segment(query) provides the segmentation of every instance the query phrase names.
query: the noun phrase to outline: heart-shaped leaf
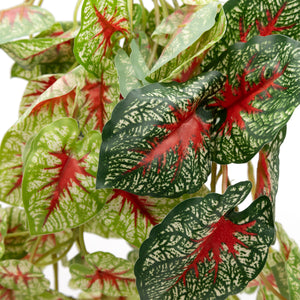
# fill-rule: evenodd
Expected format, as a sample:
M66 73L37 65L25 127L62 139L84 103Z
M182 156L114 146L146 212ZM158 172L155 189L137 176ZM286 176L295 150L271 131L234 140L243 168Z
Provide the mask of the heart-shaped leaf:
M300 68L299 43L287 37L279 35L264 37L256 37L245 43L238 43L230 47L214 68L228 77L222 90L214 96L208 106L215 109L215 124L212 128L214 139L214 146L212 152L212 159L221 164L248 162L259 150L265 144L273 140L279 131L287 122L300 101Z
M273 34L280 34L285 35L297 40L300 40L300 23L293 16L299 15L300 11L299 0L280 0L268 2L268 1L255 0L251 1L245 0L230 0L225 3L224 8L227 20L229 20L226 31L223 37L208 53L202 65L207 65L214 61L231 45L237 42L246 42L256 35L265 36Z
M269 199L263 196L254 201L246 210L238 213L234 211L235 207L246 198L251 188L251 182L242 182L228 188L224 195L212 193L203 198L192 198L181 203L170 212L162 223L153 228L148 239L144 242L140 250L139 259L136 263L135 268L138 289L141 299L223 299L244 289L248 282L257 276L263 267L267 257L268 249L274 238L274 232L272 212L272 207Z
M175 197L183 194L196 192L205 182L210 171L210 163L208 150L209 144L209 126L201 115L200 103L221 88L224 78L217 72L210 72L185 83L153 84L133 91L115 107L111 119L104 128L97 179L97 188L114 188L124 190L135 194L165 197Z
M1 286L7 289L12 290L24 296L35 296L40 294L44 292L50 285L48 280L44 276L40 269L35 266L28 261L14 260L6 260L4 261L0 261L0 270Z
M79 288L86 292L94 292L98 293L98 298L102 293L109 296L128 296L136 294L135 279L133 271L133 266L129 261L116 257L110 253L100 252L95 252L86 256L86 264L72 264L70 268L72 278L69 284L74 288Z
M82 21L80 30L75 40L74 52L77 59L87 70L93 73L97 76L99 76L99 71L98 66L105 55L110 52L111 48L114 46L114 42L117 33L125 36L128 32L128 22L127 3L123 0L85 0L82 6Z
M79 130L77 123L74 119L62 118L45 127L36 135L32 141L30 151L26 158L24 166L24 172L22 184L24 206L27 214L29 229L32 234L51 233L78 226L95 216L104 204L101 195L101 191L95 191L96 171L94 166L97 165L101 138L100 133L93 131L86 135L82 140L78 141Z
M50 27L54 22L54 17L46 10L37 6L30 6L26 4L22 4L15 7L0 11L0 44L5 43L10 41L24 36L33 34L44 30Z

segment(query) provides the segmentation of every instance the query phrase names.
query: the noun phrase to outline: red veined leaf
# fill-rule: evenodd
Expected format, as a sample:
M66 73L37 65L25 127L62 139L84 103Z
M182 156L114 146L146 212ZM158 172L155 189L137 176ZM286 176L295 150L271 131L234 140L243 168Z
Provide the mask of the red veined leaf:
M114 40L117 33L124 35L128 35L128 26L127 5L124 0L118 1L114 0L110 1L97 0L97 1L86 0L83 4L82 11L82 22L80 30L75 40L74 52L79 62L89 71L93 73L97 76L100 76L98 66L103 58L114 45Z
M95 179L96 174L93 165L97 164L100 139L100 133L93 131L86 135L82 140L78 140L79 131L77 123L74 119L62 118L43 128L34 138L32 142L30 151L26 158L24 169L24 175L22 185L24 206L27 214L30 232L33 234L42 234L57 232L70 227L75 227L87 221L97 214L103 205L101 195L102 191L94 191ZM69 214L72 214L73 218L68 218Z
M5 10L0 11L0 45L11 40L35 33L46 29L54 23L54 17L46 10L36 6L30 6L26 4L22 4Z
M227 20L230 20L227 25L226 31L222 39L216 43L208 53L203 62L203 66L207 66L223 53L231 45L237 42L246 42L256 35L265 36L273 34L282 34L290 37L296 40L300 40L300 25L297 21L294 16L300 14L300 6L298 0L281 0L269 2L265 1L257 0L250 1L246 0L229 0L224 5L224 10Z
M129 261L116 257L109 253L99 252L86 255L86 265L76 264L71 264L70 270L72 277L69 285L74 288L78 288L88 292L98 292L100 296L102 293L110 296L128 296L136 294L135 279L133 272L133 266Z
M228 188L223 196L212 192L203 198L191 198L181 203L172 210L161 223L152 229L150 236L141 246L138 260L135 266L135 272L139 294L142 299L223 299L244 289L247 284L259 274L265 263L268 253L268 249L274 238L274 233L272 213L272 207L269 199L264 196L257 199L245 210L239 213L234 211L234 207L244 200L249 193L251 188L250 182L242 182Z
M230 47L227 51L213 68L227 76L226 82L222 90L214 96L207 106L215 111L215 122L211 133L214 138L212 150L212 160L222 164L248 162L265 144L273 140L279 131L288 121L294 110L298 106L300 98L300 84L298 75L291 75L300 73L299 60L296 50L299 46L299 42L279 35L264 37L256 37L245 43L238 43Z
M49 287L49 282L44 276L40 269L35 266L28 261L10 260L6 260L4 261L0 261L0 270L1 286L6 288L17 292L21 292L23 296L29 295L32 296L39 295Z
M209 125L205 121L205 116L202 115L201 102L220 88L224 78L215 72L210 72L185 83L157 84L152 84L140 89L134 90L116 106L111 119L105 126L103 132L100 158L97 179L97 188L116 188L140 195L149 195L163 197L174 197L199 190L205 181L210 170L208 149L209 145Z

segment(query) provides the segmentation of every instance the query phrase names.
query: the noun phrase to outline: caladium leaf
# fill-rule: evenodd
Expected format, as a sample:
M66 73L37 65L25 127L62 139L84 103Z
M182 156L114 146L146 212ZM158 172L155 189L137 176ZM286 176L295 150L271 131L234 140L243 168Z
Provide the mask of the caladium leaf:
M86 256L86 264L74 264L70 266L70 270L72 277L69 286L75 288L79 288L86 292L97 292L100 297L102 293L109 296L129 296L137 293L135 285L135 277L133 271L133 266L129 261L116 257L110 253L100 252L95 252Z
M31 148L26 160L24 167L24 174L22 184L24 206L27 214L29 229L32 234L51 233L78 226L87 221L97 214L103 205L101 195L101 191L95 191L94 187L96 179L95 166L98 160L98 154L101 138L99 133L95 131L91 132L84 137L81 141L77 141L79 133L77 122L73 119L66 118L62 118L45 127L36 135L31 144Z
M54 35L54 37L49 37L29 39L15 41L0 45L1 49L5 51L8 55L22 67L26 69L30 69L34 68L37 64L56 63L63 63L68 62L73 59L73 63L75 60L73 53L72 45L71 41L76 37L77 31L73 29L67 32L62 32L58 35Z
M7 226L8 228L7 221L7 212L1 206L0 208L0 260L3 255L5 251L5 248L4 239L7 233Z
M212 156L213 160L221 164L227 164L233 162L239 163L249 161L260 149L263 145L273 140L279 131L287 122L300 101L300 61L298 53L300 43L284 36L275 35L266 37L256 37L245 43L238 43L230 47L214 68L228 77L222 90L213 97L208 107L215 109L215 124L212 128L212 135L215 136Z
M116 106L110 121L104 126L97 179L97 188L114 188L124 190L135 194L165 197L178 197L183 194L196 192L204 183L210 171L210 164L208 148L209 138L209 127L201 113L200 103L221 88L224 78L217 72L211 72L195 78L185 83L153 84L133 91Z
M24 92L22 100L20 104L19 111L19 116L20 116L33 104L35 100L37 100L39 96L45 92L55 81L61 77L59 74L52 74L50 75L45 75L40 77L33 80L28 83Z
M15 77L24 79L30 81L28 80L34 79L42 75L39 64L33 68L34 69L28 70L22 67L16 63L14 63L11 69L11 76L12 78ZM57 73L59 73L58 71Z
M0 11L0 44L28 35L34 34L34 33L42 31L50 27L54 22L54 18L51 13L44 9L37 6L30 6L26 4L22 4L15 7Z
M292 16L299 15L300 11L299 0L280 0L271 2L258 0L249 1L247 0L230 0L224 4L225 17L230 21L227 26L226 32L223 37L208 53L203 64L207 65L213 61L225 50L231 45L237 42L246 42L256 35L265 36L273 34L280 34L285 35L297 40L300 40L300 23Z
M148 236L153 226L159 224L171 209L175 207L179 203L188 198L198 196L203 196L208 193L208 189L204 185L196 194L187 194L177 198L167 199L169 198L153 198L146 196L140 196L121 190L115 189L108 195L106 203L99 214L105 226L119 235L132 245L140 247L142 243Z
M273 215L275 215L275 199L277 192L278 188L279 172L279 155L280 147L284 140L286 135L286 126L280 130L275 139L271 142L265 145L259 152L259 158L257 166L256 186L255 199L261 195L265 195L269 197L272 202L273 206Z
M216 1L201 8L194 6L190 6L187 11L180 10L173 13L177 15L186 14L181 24L177 26L176 31L174 32L170 41L164 49L161 55L153 67L152 66L150 77L154 80L161 79L159 80L169 81L183 69L183 65L188 63L208 49L218 40L222 37L225 29L225 19L223 11L218 18L218 23L215 25L215 21L219 5ZM190 46L193 49L186 51ZM206 33L211 29L212 29L211 33ZM168 21L167 25L163 25L168 27Z
M85 0L82 6L82 21L80 30L75 40L74 52L77 59L87 70L93 73L97 76L99 76L99 71L98 66L105 55L111 51L111 49L114 45L114 39L116 38L116 34L127 35L128 31L128 19L127 4L125 0Z
M30 236L26 226L26 218L24 210L16 207L8 207L4 208L6 213L7 217L7 229L6 236L4 242L5 248L5 252L1 260L12 259L21 259L25 257L28 253L28 249L26 246L27 241ZM14 236L10 236L11 233Z
M6 260L4 261L0 261L0 270L1 286L14 291L25 296L35 296L40 294L44 292L48 288L50 284L48 280L44 276L40 269L35 266L28 261L12 260Z
M162 223L153 228L148 239L144 242L140 250L139 258L135 266L135 272L139 294L142 299L223 299L242 290L248 282L257 276L263 267L267 257L268 249L274 238L274 230L272 216L272 207L269 199L265 196L258 198L245 210L239 213L234 211L235 206L245 199L251 188L251 182L242 182L228 188L224 195L212 193L203 198L192 198L181 203L170 212Z

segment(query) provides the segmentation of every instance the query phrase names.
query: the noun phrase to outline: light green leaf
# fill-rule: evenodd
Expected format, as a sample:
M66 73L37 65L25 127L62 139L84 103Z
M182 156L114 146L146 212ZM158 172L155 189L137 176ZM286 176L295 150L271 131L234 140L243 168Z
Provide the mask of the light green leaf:
M1 207L0 208L0 259L1 259L5 251L5 245L4 240L7 233L8 224L7 223L7 214L6 210Z

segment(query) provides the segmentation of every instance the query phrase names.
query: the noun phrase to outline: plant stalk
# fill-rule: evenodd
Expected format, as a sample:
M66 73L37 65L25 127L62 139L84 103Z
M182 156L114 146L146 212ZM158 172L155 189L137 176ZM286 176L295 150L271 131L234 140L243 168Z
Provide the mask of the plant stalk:
M53 264L54 280L54 287L57 292L59 289L59 284L58 269L58 262L56 262ZM52 257L52 258L54 262L56 258L57 260L57 255L55 254L53 254Z
M80 225L82 226L79 226L78 239L78 243L82 256L85 256L89 253L88 252L85 245L84 238L84 225Z
M77 17L79 8L81 4L82 0L78 0L75 7L73 17L73 29L76 29L78 26Z
M251 183L252 183L251 193L252 195L252 199L255 200L255 194L256 186L254 173L254 169L253 165L251 161L250 160L247 164L248 168L247 170L248 174L248 178Z
M33 263L34 256L36 255L37 250L42 238L42 236L38 236L32 248L30 253L29 262Z
M268 280L265 275L261 272L259 275L260 278L266 287L276 296L281 300L288 300L278 292L272 285Z
M211 185L210 183L211 191L212 193L216 192L217 175L217 164L214 162L212 162L211 169Z
M228 186L228 166L226 165L222 165L221 169L222 167L222 194L224 194Z

